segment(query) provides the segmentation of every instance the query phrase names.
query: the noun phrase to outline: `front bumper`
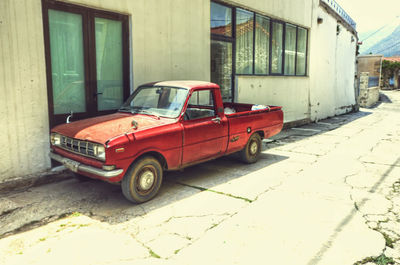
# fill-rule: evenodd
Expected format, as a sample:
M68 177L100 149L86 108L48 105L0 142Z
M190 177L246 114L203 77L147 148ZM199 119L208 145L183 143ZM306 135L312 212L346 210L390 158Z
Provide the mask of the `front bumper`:
M63 164L65 167L74 172L78 172L79 171L88 173L102 177L106 178L110 178L115 177L123 173L123 169L116 169L108 171L104 170L94 167L83 164L79 162L62 156L51 152L49 154L50 158L55 160Z

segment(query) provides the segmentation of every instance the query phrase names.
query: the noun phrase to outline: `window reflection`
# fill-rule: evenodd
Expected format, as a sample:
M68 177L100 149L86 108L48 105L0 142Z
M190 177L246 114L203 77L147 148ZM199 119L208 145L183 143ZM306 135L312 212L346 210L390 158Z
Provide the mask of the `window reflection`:
M270 21L268 18L260 16L261 15L256 15L256 22L255 45L255 74L269 74L269 53L270 31Z
M237 9L236 14L236 72L239 74L253 74L253 43L254 13L239 9Z
M212 2L211 3L211 33L216 34L228 36L232 36L232 12L231 8Z
M286 23L285 49L285 70L284 74L287 75L294 75L295 73L295 68L296 48L296 27L292 25Z

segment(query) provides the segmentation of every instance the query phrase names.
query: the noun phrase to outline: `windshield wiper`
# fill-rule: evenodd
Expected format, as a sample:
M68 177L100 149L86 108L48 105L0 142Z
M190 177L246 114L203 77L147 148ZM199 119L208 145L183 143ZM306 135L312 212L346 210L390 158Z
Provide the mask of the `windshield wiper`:
M160 116L149 111L141 109L138 110L134 112L136 113L145 114L156 117L159 121L160 117ZM133 113L134 113L133 109L132 112Z

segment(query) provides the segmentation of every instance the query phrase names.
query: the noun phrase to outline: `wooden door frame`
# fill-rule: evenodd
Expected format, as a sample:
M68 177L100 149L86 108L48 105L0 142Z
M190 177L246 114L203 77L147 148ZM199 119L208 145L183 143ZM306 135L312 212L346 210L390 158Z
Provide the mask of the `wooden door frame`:
M49 20L48 11L49 9L82 15L82 24L84 73L85 81L85 96L86 112L82 113L74 113L74 119L77 120L91 117L99 115L114 113L116 110L97 111L97 81L95 45L95 31L94 18L97 17L121 21L122 23L122 57L123 79L123 98L124 102L130 95L130 88L131 78L130 74L129 33L129 16L108 11L100 10L68 3L50 0L42 0L42 11L44 38L47 88L48 102L48 111L50 127L51 128L66 121L68 114L54 114L53 89L51 62Z

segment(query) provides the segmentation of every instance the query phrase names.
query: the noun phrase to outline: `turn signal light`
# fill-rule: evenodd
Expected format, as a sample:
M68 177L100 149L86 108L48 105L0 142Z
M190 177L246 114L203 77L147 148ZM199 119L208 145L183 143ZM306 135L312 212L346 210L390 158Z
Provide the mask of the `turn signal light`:
M125 151L125 149L123 148L119 148L115 149L115 152L117 153L121 153Z

